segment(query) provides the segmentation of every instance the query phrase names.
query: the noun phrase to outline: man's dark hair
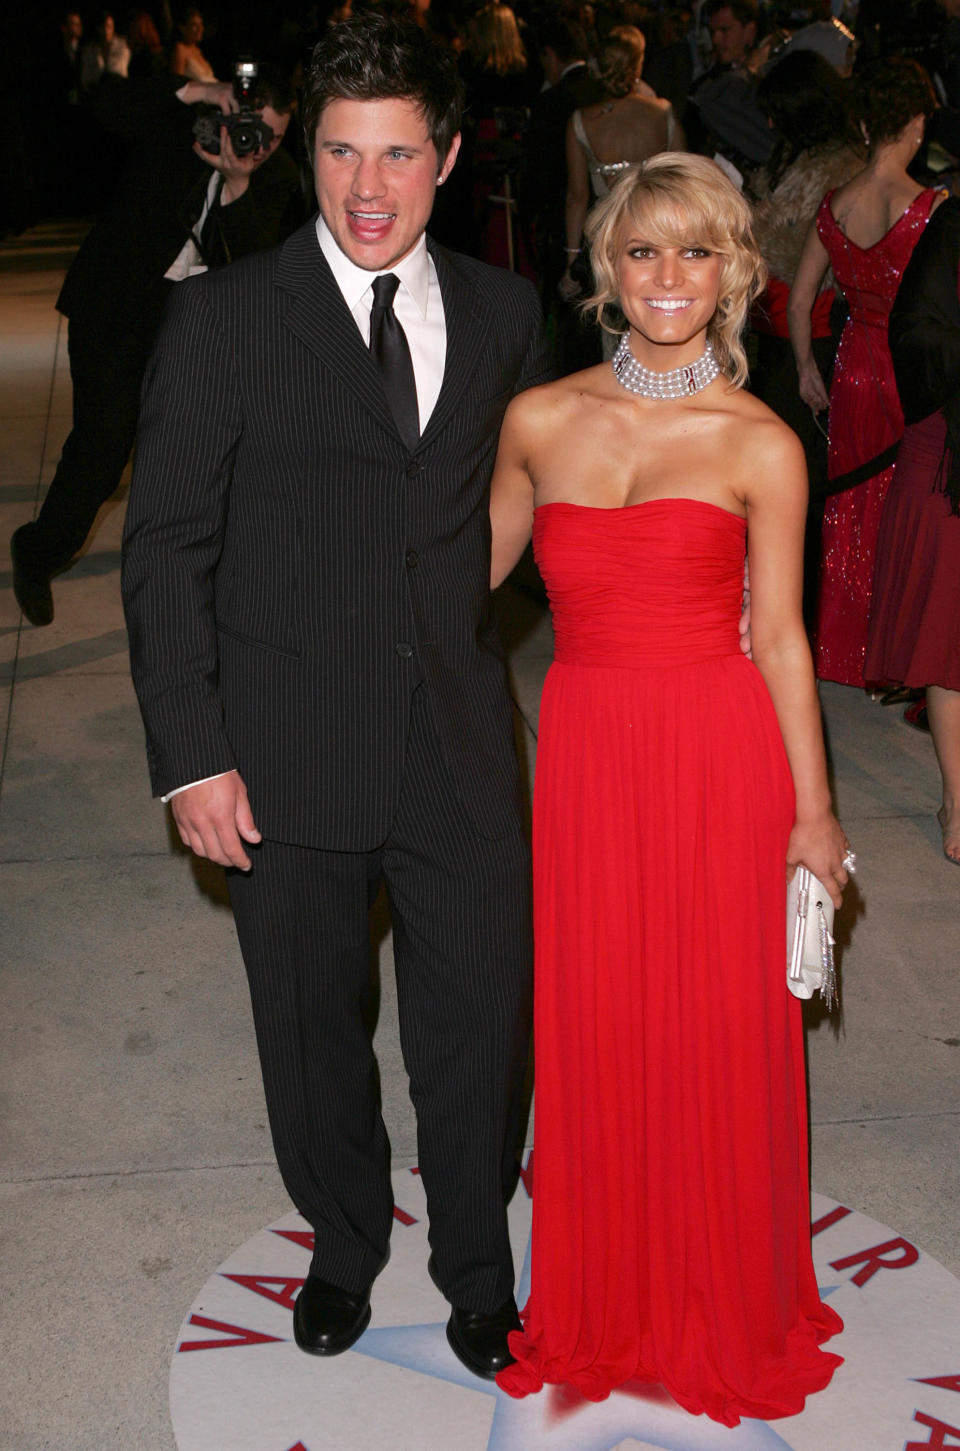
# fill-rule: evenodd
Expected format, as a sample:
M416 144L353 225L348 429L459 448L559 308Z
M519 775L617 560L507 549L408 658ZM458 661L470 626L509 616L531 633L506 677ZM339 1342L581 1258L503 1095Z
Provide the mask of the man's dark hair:
M722 10L729 9L740 24L744 26L752 22L759 26L759 11L755 0L707 0L707 4L703 8L703 16L708 21Z
M777 185L785 169L803 152L834 143L858 146L860 139L850 117L848 84L824 57L812 50L797 50L787 54L771 68L760 82L755 92L756 102L772 122L776 135L776 148L766 170L772 187Z
M336 99L366 100L407 99L419 107L441 164L460 127L465 92L452 54L425 31L408 21L394 19L378 12L367 12L336 25L315 47L305 82L303 98L303 126L308 149L312 156L317 128L326 105Z
M258 67L256 90L256 97L259 105L270 105L280 116L294 110L296 102L296 92L292 79L288 74L269 64L263 64Z
M560 62L567 63L578 60L586 60L589 50L583 27L576 21L561 14L537 22L535 29L535 41L537 49L541 54L548 49L552 50Z

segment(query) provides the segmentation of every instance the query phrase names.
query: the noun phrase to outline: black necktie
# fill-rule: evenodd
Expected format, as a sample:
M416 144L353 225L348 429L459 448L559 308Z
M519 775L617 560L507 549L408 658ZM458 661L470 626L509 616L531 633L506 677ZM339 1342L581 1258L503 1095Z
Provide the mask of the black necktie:
M419 417L415 378L407 338L393 308L393 300L400 282L396 274L388 273L375 278L372 285L373 293L370 334L370 349L379 369L385 393L394 419L408 449L413 450L420 438Z

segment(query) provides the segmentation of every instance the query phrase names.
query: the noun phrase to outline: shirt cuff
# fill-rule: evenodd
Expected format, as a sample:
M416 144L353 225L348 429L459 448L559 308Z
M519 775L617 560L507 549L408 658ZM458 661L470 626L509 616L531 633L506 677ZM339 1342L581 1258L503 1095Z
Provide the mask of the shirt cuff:
M223 772L195 781L191 782L179 787L160 797L161 803L167 803L175 796L193 787L229 774L229 772Z

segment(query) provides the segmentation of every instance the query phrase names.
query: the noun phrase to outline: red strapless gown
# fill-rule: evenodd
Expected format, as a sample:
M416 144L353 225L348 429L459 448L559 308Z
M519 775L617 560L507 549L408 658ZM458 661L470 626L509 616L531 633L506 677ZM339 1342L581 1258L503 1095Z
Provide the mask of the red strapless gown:
M501 1388L518 1397L551 1383L569 1383L594 1400L630 1380L661 1382L682 1407L725 1423L795 1414L842 1361L818 1348L842 1323L819 1299L810 1251L806 1108L800 1012L785 983L785 854L795 806L792 784L773 708L761 675L737 647L746 524L731 513L699 501L670 498L616 510L552 503L536 511L533 543L553 609L556 645L541 704L534 807L536 1107L531 1297L511 1343L518 1362L497 1376Z
M927 222L938 191L928 188L916 198L886 235L871 248L863 249L848 239L831 212L832 190L823 199L817 217L818 232L850 311L839 345L830 394L828 472L831 482L860 469L895 446L903 433L903 417L897 392L887 334L889 314L906 265ZM824 514L821 549L821 578L815 651L816 673L819 678L863 687L869 612L877 538L884 499L893 474L893 462L829 499Z

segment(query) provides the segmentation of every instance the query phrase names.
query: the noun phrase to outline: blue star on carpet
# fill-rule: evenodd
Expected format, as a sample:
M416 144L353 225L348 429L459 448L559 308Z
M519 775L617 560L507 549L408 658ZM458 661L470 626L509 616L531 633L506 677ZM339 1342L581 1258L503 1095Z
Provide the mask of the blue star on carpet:
M540 1393L518 1400L472 1374L461 1365L446 1341L445 1322L368 1330L354 1346L353 1351L446 1381L496 1401L486 1451L615 1451L626 1437L666 1451L786 1451L791 1445L766 1422L744 1418L735 1429L683 1411L661 1386L631 1383L617 1390L605 1402L589 1402L571 1387L546 1386ZM524 1305L530 1291L531 1245L529 1240L518 1286L518 1302ZM824 1298L841 1286L835 1285L819 1290Z
M483 1382L461 1366L446 1342L444 1321L439 1323L368 1330L354 1346L352 1351L461 1386L496 1401L486 1451L612 1451L628 1436L665 1451L772 1451L790 1447L766 1422L744 1420L737 1428L727 1428L702 1417L691 1417L680 1409L660 1387L635 1385L613 1393L606 1401L597 1403L585 1400L569 1387L546 1387L540 1394L516 1401L491 1382Z

